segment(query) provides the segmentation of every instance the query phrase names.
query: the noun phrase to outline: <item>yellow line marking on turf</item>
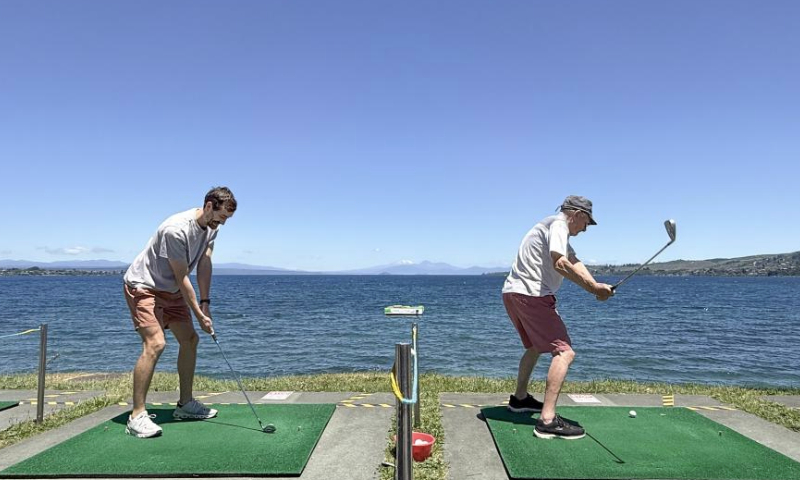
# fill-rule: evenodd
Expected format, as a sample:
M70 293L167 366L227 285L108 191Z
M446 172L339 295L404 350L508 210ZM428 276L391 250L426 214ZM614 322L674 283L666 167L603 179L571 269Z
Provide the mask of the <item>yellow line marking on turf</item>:
M340 402L338 405L345 407L352 408L356 408L360 407L367 408L375 408L379 407L386 408L393 408L393 406L389 404L381 403L383 404L375 404L363 403L359 404L349 403Z
M73 394L78 392L62 392L64 393L51 394L47 394L42 397L46 398L56 398L62 395ZM39 399L37 398L30 398L26 400L29 401L36 401Z
M719 411L723 410L728 411L737 411L737 409L733 407L725 406L690 406L684 408L694 411L702 411L700 410L709 411Z
M343 402L353 402L358 400L362 400L374 394L370 393L364 393L362 394L357 394L347 399L342 401Z

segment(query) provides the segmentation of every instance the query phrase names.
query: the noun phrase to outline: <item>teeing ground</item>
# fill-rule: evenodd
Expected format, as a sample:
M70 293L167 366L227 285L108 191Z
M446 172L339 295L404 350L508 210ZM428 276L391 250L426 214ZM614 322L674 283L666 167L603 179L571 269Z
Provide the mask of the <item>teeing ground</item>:
M271 435L260 431L257 420L247 405L218 405L219 417L203 421L175 420L171 417L174 407L148 407L149 412L157 415L156 421L163 429L163 435L152 439L139 439L124 434L128 412L121 414L28 459L13 465L0 472L1 477L99 477L186 476L292 476L300 475L335 409L334 404L256 404L256 411L264 423L273 423L278 430Z
M576 440L540 439L532 435L537 415L511 413L503 405L481 409L510 477L516 479L564 478L621 479L740 479L791 480L800 479L800 463L763 446L728 428L685 408L637 407L635 417L629 416L629 407L559 407L559 415L586 428L587 436Z

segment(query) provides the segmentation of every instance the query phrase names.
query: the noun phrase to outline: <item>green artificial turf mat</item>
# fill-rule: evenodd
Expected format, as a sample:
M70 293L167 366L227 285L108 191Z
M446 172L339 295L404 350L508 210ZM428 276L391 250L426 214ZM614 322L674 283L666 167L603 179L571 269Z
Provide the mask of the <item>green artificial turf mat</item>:
M20 403L17 401L0 401L0 411L17 406Z
M218 417L207 420L173 420L172 415L173 408L149 407L147 412L158 415L155 420L163 429L163 436L143 439L124 434L128 413L121 415L0 472L0 477L26 476L45 477L76 476L121 476L125 477L148 476L292 476L300 475L335 409L334 404L256 404L255 409L265 426L270 423L276 426L276 433L269 434L261 431L257 420L248 405L214 405L219 411Z
M800 479L800 463L776 452L688 409L680 408L636 408L637 418L628 417L629 407L559 407L558 412L562 417L578 423L586 429L587 436L573 440L536 438L533 434L536 419L528 415L509 412L505 407L490 407L482 411L510 477L517 479L686 479L703 480L752 479L779 480Z

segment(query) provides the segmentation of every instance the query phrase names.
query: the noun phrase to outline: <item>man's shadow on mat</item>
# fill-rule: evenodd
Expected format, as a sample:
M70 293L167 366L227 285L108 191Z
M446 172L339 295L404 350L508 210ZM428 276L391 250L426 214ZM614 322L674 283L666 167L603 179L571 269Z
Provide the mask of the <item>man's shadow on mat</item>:
M174 407L169 409L157 408L147 408L147 413L156 415L153 421L157 424L173 423L181 421L188 421L186 420L180 420L173 418L172 413L174 411ZM111 420L114 423L126 425L130 414L130 412L126 412L119 415Z
M499 421L521 425L535 426L538 419L538 413L536 417L530 412L517 413L509 411L506 406L497 406L491 407L483 408L477 416L478 419L482 421L492 420ZM576 426L583 427L578 421L562 417L561 418L566 422Z
M222 426L238 428L246 430L250 430L263 433L262 429L224 422L219 420L217 416L210 419L176 419L171 415L175 408L161 409L149 408L148 413L156 415L154 422L159 425L163 425L173 423L200 422L211 423ZM112 419L112 422L126 426L129 415L129 411Z
M492 407L484 408L477 416L481 421L493 420L520 425L535 426L538 418L534 417L532 413L513 413L503 406ZM624 464L625 462L596 438L587 432L586 435L593 440L610 454L614 457L614 461L620 464ZM560 417L566 422L576 426L583 427L579 422L564 417Z

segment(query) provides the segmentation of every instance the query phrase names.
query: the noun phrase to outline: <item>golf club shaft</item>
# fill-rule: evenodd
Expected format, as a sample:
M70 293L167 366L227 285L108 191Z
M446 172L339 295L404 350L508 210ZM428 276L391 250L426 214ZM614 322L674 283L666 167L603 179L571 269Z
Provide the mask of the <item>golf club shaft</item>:
M263 428L262 422L258 416L249 398L244 389L236 372L228 360L222 348L217 339L215 333L211 336L222 354L223 357L233 374L236 380L238 385L244 396L254 415L257 419L260 427Z
M616 290L618 287L624 283L648 264L661 253L670 245L674 242L670 241L648 260L642 264L635 270L628 275L623 279L616 284L612 286L612 291Z

